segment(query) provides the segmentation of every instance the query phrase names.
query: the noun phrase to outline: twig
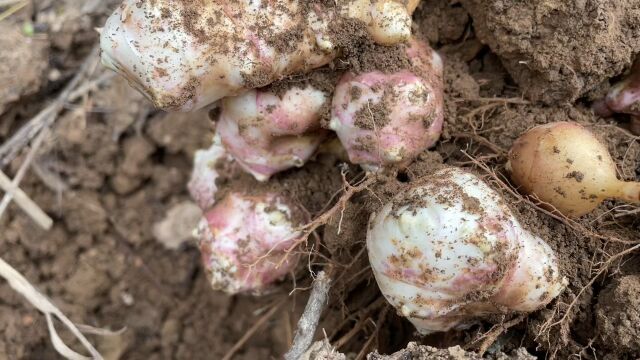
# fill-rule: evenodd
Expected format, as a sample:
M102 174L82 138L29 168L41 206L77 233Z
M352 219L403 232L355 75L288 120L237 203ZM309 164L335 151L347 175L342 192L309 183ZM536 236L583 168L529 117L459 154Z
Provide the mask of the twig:
M360 351L354 360L360 360L365 359L368 349L373 341L378 338L380 330L386 322L388 312L390 307L386 306L382 311L380 315L380 321L375 325L375 329L373 333L365 343Z
M99 45L96 45L86 59L77 73L54 101L42 110L0 147L0 169L9 163L17 156L18 152L22 149L44 128L50 127L55 121L59 112L63 109L66 102L70 100L74 100L81 96L81 93L74 93L75 97L71 98L70 96L75 89L96 64L100 51ZM92 90L87 87L87 91Z
M369 175L359 183L355 185L348 184L344 178L344 173L343 175L343 179L345 186L345 191L334 206L311 222L303 226L301 230L304 230L303 239L305 239L313 233L319 227L328 223L331 218L339 211L343 208L347 206L348 201L356 194L367 188L376 180L376 176Z
M91 359L76 352L68 347L59 336L53 324L53 316L62 322L81 343L91 355L93 359L99 360L103 359L99 352L90 343L76 326L47 298L32 285L18 272L0 257L0 276L7 280L9 284L12 288L23 296L34 306L45 315L49 331L54 348L60 354L66 358L73 360L80 360Z
M312 344L319 320L326 306L328 294L331 284L331 278L322 270L314 281L310 297L303 313L298 323L292 347L284 356L285 360L298 360L309 348Z
M25 0L0 0L0 7L4 7L18 3L23 1Z
M25 0L23 1L15 4L0 14L0 21L2 21L15 13L20 10L27 5L28 5L29 1Z
M614 218L617 218L631 215L640 214L640 208L636 208L638 209L627 211L622 211L613 215Z
M19 188L14 185L9 177L7 177L0 169L0 187L14 198L15 202L41 227L46 230L49 230L53 224L53 220L32 200Z
M486 333L474 341L475 342L485 339L481 343L478 352L480 356L483 356L490 346L494 344L498 337L510 328L520 323L526 318L527 314L523 314L505 323L501 323L494 326Z
M225 355L222 360L230 360L234 355L251 337L267 320L269 320L282 305L286 301L282 300L276 304L255 323L245 334L241 339L237 341L231 349Z
M0 204L0 220L12 199L13 200L16 188L18 191L20 183L25 175L37 152L49 132L43 129L35 140L32 147L18 171L12 180L11 187L14 191L8 191L11 189L4 188L6 192ZM47 230L51 227L52 223L51 219L44 215L49 219L44 222L40 222L38 221L44 219L41 213L39 218L34 217L34 213L30 213L30 208L25 207L26 204L22 203L17 200L18 205L26 212L42 227Z

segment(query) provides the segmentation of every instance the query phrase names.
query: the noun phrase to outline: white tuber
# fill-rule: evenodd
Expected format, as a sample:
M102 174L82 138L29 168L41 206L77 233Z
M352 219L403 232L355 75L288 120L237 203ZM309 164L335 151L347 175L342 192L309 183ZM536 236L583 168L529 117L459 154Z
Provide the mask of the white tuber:
M640 204L640 183L619 181L616 176L616 166L607 149L590 131L579 124L571 122L556 122L532 128L515 141L509 153L507 168L511 174L511 178L523 193L534 195L542 201L551 205L565 216L578 217L593 211L605 198L615 198Z
M525 230L499 195L476 176L458 168L447 168L439 171L400 194L371 218L367 235L367 245L370 262L378 284L386 299L423 334L469 326L476 321L492 314L514 312L529 312L543 307L561 292L564 286L553 251L542 239Z
M294 86L279 96L271 91L261 90L251 90L239 96L226 98L221 101L221 110L216 128L227 151L240 165L246 171L252 174L258 181L266 181L275 173L294 167L301 167L313 154L326 135L326 131L320 128L320 118L323 110L328 104L328 94L311 86L301 88Z
M220 176L221 168L224 173L228 173L231 169L232 159L225 150L221 143L220 137L216 134L213 139L213 142L210 148L199 150L195 153L193 171L188 185L188 189L191 196L201 209L207 209L214 205L215 199L215 195L218 189L216 181Z
M439 138L442 130L444 110L443 97L443 73L442 62L438 54L426 44L412 38L406 50L407 56L413 66L409 69L388 73L376 71L356 75L350 72L343 76L336 88L333 100L330 128L336 132L349 155L350 161L361 165L369 170L375 170L386 165L394 164L405 165L426 149L434 145Z
M264 293L274 282L282 278L295 269L299 256L295 252L295 247L303 235L296 228L304 223L303 209L275 194L248 195L237 192L230 192L206 212L196 231L204 267L214 289L223 291L230 294L245 292L256 294Z
M137 89L147 96L157 107L167 110L189 111L206 106L224 97L237 95L247 90L264 86L287 75L306 72L332 62L338 50L334 31L345 27L341 21L349 18L360 20L368 30L374 40L383 44L392 44L407 40L411 32L411 15L418 1L387 0L344 0L333 2L311 2L300 0L241 0L237 1L217 0L199 2L158 0L152 1L124 0L106 22L101 35L102 59L104 65L120 73Z

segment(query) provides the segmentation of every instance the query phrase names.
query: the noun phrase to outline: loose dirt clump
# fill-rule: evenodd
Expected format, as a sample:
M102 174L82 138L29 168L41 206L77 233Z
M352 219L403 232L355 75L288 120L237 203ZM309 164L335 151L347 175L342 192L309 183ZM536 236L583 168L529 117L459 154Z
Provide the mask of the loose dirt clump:
M630 275L621 278L608 285L600 294L598 298L598 303L596 307L596 324L599 337L598 341L605 347L615 352L624 353L640 354L640 309L640 299L637 294L640 294L640 275Z
M549 104L575 101L578 97L629 67L640 50L640 4L633 0L611 1L579 0L526 1L510 0L461 0L471 16L476 35L499 56L513 78L528 98L542 101Z
M40 89L42 79L48 66L47 60L48 56L49 44L46 40L30 37L22 33L19 24L11 22L0 22L0 49L6 49L0 52L0 96L0 114L4 113L9 105L24 96L31 95Z
M501 352L497 354L486 357L479 356L475 353L466 351L458 346L445 349L439 349L427 346L420 346L415 343L409 343L406 349L400 351L388 356L382 355L375 353L369 356L368 360L401 360L405 359L422 360L478 360L482 359L501 360L532 360L536 359L523 348L519 349L508 355Z

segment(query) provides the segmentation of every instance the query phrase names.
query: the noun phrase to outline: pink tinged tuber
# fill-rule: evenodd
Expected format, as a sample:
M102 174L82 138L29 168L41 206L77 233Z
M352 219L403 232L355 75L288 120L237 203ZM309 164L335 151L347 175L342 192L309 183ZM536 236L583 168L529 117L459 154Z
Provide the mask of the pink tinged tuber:
M540 238L525 230L499 195L476 176L458 168L447 168L439 171L400 194L371 218L367 235L367 245L370 262L377 282L385 298L423 334L465 327L492 314L512 312L531 312L544 306L560 293L566 282L559 274L557 261L551 248Z
M640 57L634 63L628 76L621 81L612 86L605 98L599 101L594 104L594 110L602 116L609 116L613 113L625 113L640 117L640 107L636 105L640 104Z
M532 128L515 141L509 153L507 168L511 174L511 178L523 193L533 195L568 217L578 217L593 211L604 199L613 198L631 202L640 203L640 183L619 181L616 176L616 166L607 149L590 131L577 123L567 122L556 122Z
M225 150L217 133L213 138L213 142L210 148L196 151L194 158L194 165L191 178L188 184L188 189L192 198L201 209L207 209L214 205L215 199L215 195L218 189L216 181L220 176L220 171L229 172L232 166L232 159Z
M335 131L346 149L352 162L361 165L368 170L375 170L386 165L396 164L405 165L426 149L434 145L440 136L443 123L443 71L442 62L438 54L421 41L411 40L406 51L413 68L387 74L379 71L358 74L348 73L343 76L336 88L333 100L330 128Z
M597 101L593 104L594 111L601 116L605 117L609 117L616 113L623 113L631 115L631 121L629 126L629 130L636 135L640 135L640 56L635 61L627 77L613 86L604 98Z
M293 251L303 235L296 229L305 220L299 215L304 213L299 207L272 193L252 196L232 191L215 204L213 208L206 212L196 231L202 256L204 267L214 289L233 294L246 292L256 294L264 293L273 283L282 278L295 269L299 256Z
M221 111L216 128L227 151L240 165L244 170L250 173L259 181L266 181L275 173L294 167L301 167L313 154L326 135L326 131L320 128L320 119L322 111L328 104L328 94L311 86L303 88L293 87L280 96L269 91L251 90L242 95L223 99L221 103Z
M319 2L311 3L301 0L243 0L237 1L215 0L200 2L159 0L155 1L124 0L106 22L101 35L102 58L103 64L124 76L133 86L144 94L158 107L166 110L187 111L204 107L224 97L237 95L247 90L264 86L287 75L307 72L331 62L338 51L332 30L343 27L338 20L345 17L361 20L375 41L386 45L408 40L411 30L411 15L418 1L413 0L404 5L404 1L386 0L345 0L323 4Z

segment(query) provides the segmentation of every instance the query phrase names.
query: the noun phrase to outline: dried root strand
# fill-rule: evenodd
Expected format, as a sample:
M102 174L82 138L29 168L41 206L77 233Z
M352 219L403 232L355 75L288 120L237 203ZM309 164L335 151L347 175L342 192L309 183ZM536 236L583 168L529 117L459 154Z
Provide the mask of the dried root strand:
M325 271L321 271L313 282L313 288L303 314L299 320L292 347L284 356L285 360L297 360L308 350L311 345L321 316L327 304L328 293L331 287L331 278Z

